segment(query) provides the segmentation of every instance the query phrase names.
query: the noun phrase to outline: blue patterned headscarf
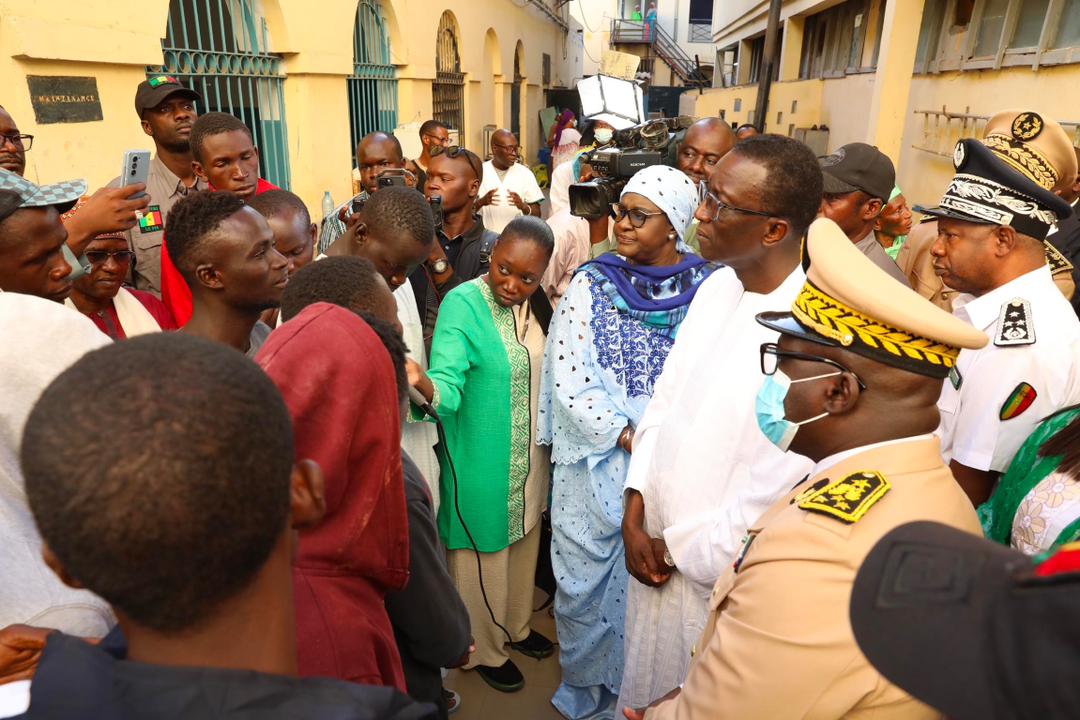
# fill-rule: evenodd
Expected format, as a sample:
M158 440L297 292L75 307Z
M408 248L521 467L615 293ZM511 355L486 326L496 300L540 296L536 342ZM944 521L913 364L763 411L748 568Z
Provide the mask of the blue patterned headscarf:
M635 193L648 199L664 212L677 234L680 252L689 252L688 248L682 246L686 231L693 219L698 203L698 195L697 186L681 170L663 165L655 165L640 170L628 181L620 196L624 196L628 193Z

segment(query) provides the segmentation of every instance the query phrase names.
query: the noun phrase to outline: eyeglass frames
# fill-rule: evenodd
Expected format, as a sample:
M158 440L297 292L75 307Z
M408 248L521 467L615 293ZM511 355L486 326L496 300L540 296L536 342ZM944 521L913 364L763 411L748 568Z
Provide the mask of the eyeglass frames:
M109 258L113 258L119 264L123 265L131 262L135 257L135 253L130 250L114 251L114 252L99 250L86 251L85 255L88 261L93 265L100 265L105 263Z
M777 371L781 358L787 358L826 364L842 372L852 374L862 391L868 390L866 384L851 370L839 363L824 357L792 351L780 350L777 343L763 343L760 347L760 358L761 370L764 375L773 375Z
M625 217L629 217L631 226L636 229L640 229L650 217L666 214L662 212L648 212L638 209L628 209L620 203L612 203L609 213L616 223L620 221Z
M0 147L5 144L10 142L16 149L30 150L35 136L28 134L5 134L0 136Z
M766 217L772 217L776 214L767 212L743 208L725 203L709 190L706 182L702 181L698 183L698 193L699 207L704 206L706 213L709 218L708 222L715 222L719 216L720 212L726 209L745 214Z

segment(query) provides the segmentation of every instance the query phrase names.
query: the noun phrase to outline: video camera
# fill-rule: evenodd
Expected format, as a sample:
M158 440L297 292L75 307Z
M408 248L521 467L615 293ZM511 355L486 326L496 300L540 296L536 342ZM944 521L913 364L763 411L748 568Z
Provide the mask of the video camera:
M673 118L653 120L614 132L611 142L582 156L582 162L591 166L598 178L585 182L572 184L569 188L570 211L573 215L589 219L597 219L608 214L612 204L617 201L628 180L641 169L662 163L673 134L689 127L694 120L686 115Z

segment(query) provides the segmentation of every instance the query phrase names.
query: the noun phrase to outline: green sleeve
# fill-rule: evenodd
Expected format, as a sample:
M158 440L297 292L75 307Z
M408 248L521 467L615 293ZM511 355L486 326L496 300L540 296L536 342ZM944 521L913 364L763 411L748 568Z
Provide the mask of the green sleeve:
M438 386L439 404L435 409L442 415L457 413L460 407L467 373L472 366L470 328L474 331L478 322L469 297L476 291L471 285L463 285L448 294L441 305L434 335L428 374L433 383Z

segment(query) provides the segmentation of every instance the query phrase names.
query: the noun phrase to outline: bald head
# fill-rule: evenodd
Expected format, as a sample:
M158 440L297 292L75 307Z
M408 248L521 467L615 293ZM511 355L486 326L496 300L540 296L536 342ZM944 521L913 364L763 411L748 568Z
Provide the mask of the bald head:
M357 164L361 177L362 188L369 193L374 193L378 188L377 179L379 174L390 168L404 168L404 158L400 143L396 137L384 132L374 132L365 136L357 146Z
M733 131L722 119L709 117L697 121L687 129L685 136L679 148L678 167L695 182L706 182L714 166L734 145L736 141Z
M498 170L506 170L518 161L519 146L515 135L507 129L499 129L492 134L491 141L492 163Z

